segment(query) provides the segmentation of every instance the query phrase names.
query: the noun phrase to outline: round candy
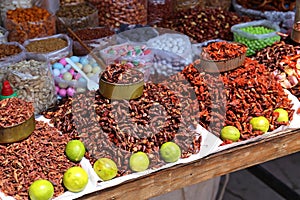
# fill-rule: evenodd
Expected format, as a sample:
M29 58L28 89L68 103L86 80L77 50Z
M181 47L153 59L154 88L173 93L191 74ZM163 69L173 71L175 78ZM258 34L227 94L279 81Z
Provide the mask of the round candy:
M81 57L79 62L83 65L87 65L89 62L86 56L82 57Z
M73 76L72 75L70 72L65 72L63 75L63 79L67 81L71 81Z
M66 64L64 67L65 69L70 70L71 69L71 65L70 64Z
M70 59L74 62L76 63L80 61L80 58L76 56L71 56Z
M75 64L81 69L83 68L83 65L82 64L78 62L78 63Z
M61 97L65 97L67 92L66 93L66 89L60 89L58 93Z
M80 82L85 83L86 81L87 80L82 77L81 77L77 80Z
M68 70L64 68L60 70L60 73L63 74L67 72Z
M97 66L95 67L93 67L92 72L92 73L96 74L100 72L101 68Z
M69 72L70 73L73 75L74 75L75 71L74 69L70 69Z
M61 58L63 59L60 59L59 63L60 63L65 66L67 63L65 59L66 58Z
M55 69L52 70L53 75L56 77L60 75L60 70L55 68Z
M77 73L74 77L75 80L79 80L80 77L81 79L81 74Z
M68 84L66 83L59 83L58 86L62 89L64 89L68 87Z
M59 69L59 70L64 68L64 66L60 63L54 63L52 67L55 69Z
M95 75L92 73L87 73L87 75L89 78Z
M60 89L58 86L55 86L55 91L57 95Z
M89 65L86 65L83 67L83 71L87 74L91 72L93 68L92 67L92 66L88 64Z
M92 62L91 66L92 64L92 68L93 67L99 66L97 62Z
M67 90L67 95L72 97L74 95L75 91L73 88L69 87Z

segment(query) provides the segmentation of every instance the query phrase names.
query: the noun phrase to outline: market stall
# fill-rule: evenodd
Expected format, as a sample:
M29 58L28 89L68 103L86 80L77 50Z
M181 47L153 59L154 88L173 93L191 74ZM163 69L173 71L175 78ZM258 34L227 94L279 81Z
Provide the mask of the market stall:
M297 17L294 24L282 23L291 14L294 22L296 4L292 0L284 10L281 4L267 5L226 1L213 4L196 1L166 1L162 2L137 0L125 2L118 2L90 0L84 1L33 1L13 2L13 7L6 1L0 3L1 18L4 26L0 28L0 181L0 199L6 199L146 199L277 158L299 151L300 123L300 47L296 41L298 28ZM271 15L280 17L267 18Z

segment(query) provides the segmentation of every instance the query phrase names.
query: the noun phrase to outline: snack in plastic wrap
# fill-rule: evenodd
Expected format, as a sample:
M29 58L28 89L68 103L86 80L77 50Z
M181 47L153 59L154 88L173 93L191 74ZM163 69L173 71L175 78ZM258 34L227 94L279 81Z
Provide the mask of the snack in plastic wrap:
M37 57L41 54L42 54L48 58L50 62L54 62L64 57L71 56L72 54L72 41L67 35L63 34L59 34L55 35L41 38L37 38L28 40L25 41L23 45L25 48L28 54L32 57Z
M180 56L185 59L186 64L188 64L192 62L192 50L191 43L189 39L186 35L180 34L166 33L151 39L146 43L149 47L162 50L171 52L176 54Z
M39 37L43 37L53 35L56 33L56 29L55 24L56 24L56 20L55 16L51 14L45 9L34 6L30 8L18 8L14 10L9 10L7 13L7 18L5 22L5 28L9 31L8 40L11 41L16 41L22 44L25 40Z
M280 36L276 34L280 30L279 26L270 21L266 20L258 20L256 21L248 22L235 25L231 27L231 31L233 32L234 36L234 41L239 42L244 44L248 46L247 55L248 56L255 54L258 51L264 48L273 44L277 41L280 41ZM263 30L257 32L256 33L255 28L256 30L261 29Z
M57 32L60 33L65 33L67 32L67 28L71 28L72 30L83 29L81 28L92 27L97 27L99 24L98 17L98 10L94 7L91 5L84 3L83 4L69 5L61 6L57 12L56 14L57 18Z
M49 60L44 56L41 55L37 58L32 59L28 54L26 59L16 63L7 66L7 72L5 77L11 84L14 89L18 92L18 97L24 100L29 102L33 102L35 110L35 114L41 113L41 112L46 110L55 104L57 99L55 92L54 80L50 70Z

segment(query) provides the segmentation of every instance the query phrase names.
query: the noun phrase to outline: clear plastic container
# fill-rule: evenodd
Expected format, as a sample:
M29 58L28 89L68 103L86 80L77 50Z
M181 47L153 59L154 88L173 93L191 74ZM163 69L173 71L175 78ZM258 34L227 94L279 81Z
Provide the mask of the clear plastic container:
M1 44L0 43L1 49L6 49L6 55L7 53L7 49L11 47L9 46L14 46L19 49L19 52L17 54L16 51L12 51L10 56L7 56L0 58L0 68L3 68L10 64L18 62L24 59L25 59L26 55L25 54L25 48L20 44L16 42L9 42Z
M114 31L113 31L106 27L90 27L88 28L80 29L74 32L82 41L85 45L86 45L92 50L95 48L99 48L103 49L109 46L116 45L117 43L115 42L117 42L115 38ZM69 35L73 40L73 54L79 56L81 56L89 54L88 50L87 50L78 42L76 38L74 38L70 33Z
M148 12L148 18L147 20L149 25L154 25L164 20L165 19L169 19L173 17L174 13L174 4L172 0L148 0L148 8L147 6Z
M1 27L0 28L0 43L6 43L7 42L7 38L9 33L5 28Z
M112 28L119 28L121 24L137 24L146 25L147 23L147 0L130 0L124 1L98 0L86 0L95 6L98 10L99 20L99 25L104 26L108 26Z
M16 90L18 94L18 98L22 99L29 102L33 102L35 110L35 114L39 114L55 104L57 100L57 97L55 93L55 89L54 80L50 70L50 66L49 61L46 57L41 55L38 57L33 58L29 55L26 55L26 59L14 64L7 66L7 71L6 78L11 84L15 91Z
M25 41L23 45L25 48L27 52L27 54L34 58L42 54L43 55L47 57L51 63L52 63L64 57L67 57L72 56L72 40L67 35L63 34L56 34L58 35L49 36L41 38L37 38L28 40ZM40 41L42 43L40 43L39 47L43 46L43 44L42 42L53 38L55 38L64 40L66 42L66 46L62 48L60 48L56 50L45 53L43 52L29 52L27 48L26 47L34 42ZM44 45L50 45L46 43L45 43Z
M84 4L69 5L61 6L59 10L58 10L56 14L57 18L57 32L60 33L67 33L67 27L71 28L73 31L75 30L84 28L89 27L95 27L99 26L98 15L98 11L96 8L89 4L84 3Z
M33 5L34 0L1 0L0 3L0 7L1 19L2 23L4 23L6 18L6 12L9 10L13 10L17 8L29 8L33 6L34 4Z
M175 10L176 12L184 10L191 8L193 8L197 6L198 5L200 5L201 1L204 5L204 1L194 0L175 0ZM205 6L201 4L201 7L203 7Z
M56 33L56 20L55 16L50 14L46 9L35 7L31 7L33 8L28 8L24 9L22 8L10 11L5 22L5 28L9 31L8 40L17 42L22 43L26 40L38 37L43 37L53 35ZM33 14L37 12L39 14Z

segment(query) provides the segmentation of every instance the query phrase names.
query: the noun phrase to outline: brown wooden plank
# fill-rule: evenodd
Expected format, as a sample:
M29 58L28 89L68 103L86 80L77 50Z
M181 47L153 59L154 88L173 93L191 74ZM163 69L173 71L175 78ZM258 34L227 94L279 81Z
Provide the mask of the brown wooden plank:
M79 199L94 200L108 199L113 200L133 199L138 200L146 199L166 193L183 187L201 182L206 180L242 169L274 159L278 158L300 151L300 129L294 131L272 137L253 143L220 152L195 162L184 165L180 165L154 173L142 178L124 183L118 186L90 194Z

